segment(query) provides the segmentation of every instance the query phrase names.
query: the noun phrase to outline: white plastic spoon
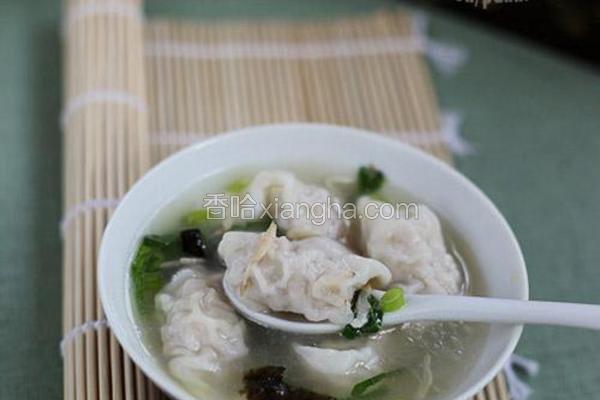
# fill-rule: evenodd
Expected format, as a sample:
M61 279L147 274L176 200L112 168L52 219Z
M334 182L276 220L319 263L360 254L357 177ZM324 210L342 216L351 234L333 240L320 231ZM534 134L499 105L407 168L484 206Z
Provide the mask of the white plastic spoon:
M385 313L383 317L383 326L388 327L414 321L463 321L491 323L556 325L585 328L600 330L600 305L518 300L483 297L432 295L405 295L405 307L397 311ZM292 321L262 312L253 310L240 299L236 291L224 283L225 292L233 305L246 318L264 327L292 333L307 334L327 334L339 332L344 327L328 322L306 322ZM375 296L381 297L384 292L374 291Z

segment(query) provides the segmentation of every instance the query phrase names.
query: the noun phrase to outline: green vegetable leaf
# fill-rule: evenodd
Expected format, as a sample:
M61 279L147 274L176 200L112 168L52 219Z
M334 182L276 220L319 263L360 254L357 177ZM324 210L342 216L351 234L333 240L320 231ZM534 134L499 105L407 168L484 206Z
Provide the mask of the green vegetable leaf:
M355 328L353 327L349 324L347 324L341 332L342 336L343 336L347 339L351 340L356 338L360 336L361 334L360 332L360 328Z
M380 300L381 309L384 313L396 311L403 307L405 305L405 301L404 292L402 288L392 288L385 293Z
M367 321L362 327L354 327L348 323L342 331L341 334L348 339L353 339L366 334L376 333L381 329L382 325L383 312L381 308L379 300L374 295L369 295L367 299L370 306L367 316ZM354 310L356 301L353 299L353 308ZM354 312L356 317L356 311Z
M360 397L365 395L371 389L379 383L390 377L394 376L403 372L403 369L399 369L391 371L382 373L362 381L354 385L351 392L351 396L356 397Z
M357 176L357 184L358 194L360 195L373 193L379 190L383 185L385 181L385 176L382 171L381 171L372 165L364 166L359 168Z
M381 373L365 380L360 382L353 386L351 393L352 396L361 396L370 388L383 380L387 377L387 373Z
M154 302L154 297L166 283L166 278L160 266L165 261L179 257L181 252L181 244L176 236L164 236L150 235L143 238L141 243L136 252L131 268L131 272L135 304L140 315L145 315L149 313L153 310Z

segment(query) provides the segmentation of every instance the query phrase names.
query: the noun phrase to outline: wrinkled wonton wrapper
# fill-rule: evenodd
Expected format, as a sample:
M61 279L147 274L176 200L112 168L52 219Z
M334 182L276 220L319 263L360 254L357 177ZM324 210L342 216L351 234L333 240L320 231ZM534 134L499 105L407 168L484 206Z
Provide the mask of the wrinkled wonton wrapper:
M435 214L426 206L418 203L418 217L409 214L409 219L404 215L403 211L391 218L385 218L386 213L377 213L373 204L380 207L385 204L367 197L360 197L357 203L359 214L359 241L364 253L386 265L391 271L393 284L398 284L411 294L415 292L433 294L459 294L462 288L462 275L453 257L447 252L439 220Z
M343 245L329 238L317 237L292 242L285 237L275 237L276 227L273 223L266 233L238 232L229 232L225 234L217 251L227 267L225 282L238 291L242 299L257 309L290 312L301 314L310 321L321 321L328 320L341 325L348 323L354 318L351 303L355 292L366 286L381 287L388 284L391 276L389 270L380 262L355 255Z
M372 346L366 345L353 349L338 349L294 344L293 349L305 366L308 367L313 379L328 390L325 392L338 396L347 396L350 388L358 382L378 374L382 372L382 363L379 355Z
M245 324L225 299L224 295L215 289L221 280L211 279L208 274L186 269L177 273L169 283L155 298L157 309L163 312L166 320L161 329L163 353L168 358L168 368L173 375L188 385L200 389L208 390L214 379L222 379L232 372L231 367L233 362L247 355L248 351L244 340Z
M272 204L268 209L277 224L290 239L301 239L316 236L322 236L337 239L343 238L348 230L349 222L341 216L341 201L325 188L316 185L304 183L293 174L287 171L267 170L257 174L249 184L247 192L256 203L255 210L256 218L264 211L260 204L266 208Z

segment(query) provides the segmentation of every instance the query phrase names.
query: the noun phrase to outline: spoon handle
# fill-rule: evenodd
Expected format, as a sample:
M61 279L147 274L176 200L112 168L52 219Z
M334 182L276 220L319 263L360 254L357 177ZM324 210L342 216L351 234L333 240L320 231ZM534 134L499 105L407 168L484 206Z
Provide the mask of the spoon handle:
M385 314L382 322L387 326L395 325L405 322L421 320L444 321L461 321L524 324L534 324L557 325L586 328L600 330L600 305L534 301L464 296L420 295L406 295L406 306L399 311Z

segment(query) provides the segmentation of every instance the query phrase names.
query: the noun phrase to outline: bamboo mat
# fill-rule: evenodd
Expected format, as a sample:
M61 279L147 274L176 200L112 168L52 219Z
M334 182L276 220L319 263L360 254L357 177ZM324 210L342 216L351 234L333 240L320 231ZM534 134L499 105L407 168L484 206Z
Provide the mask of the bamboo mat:
M380 132L418 146L447 162L452 160L440 128L440 116L423 53L424 38L417 34L411 16L402 12L391 12L331 21L294 23L272 22L201 24L167 20L143 21L139 0L66 0L64 12L64 61L65 103L62 119L64 134L64 216L61 227L64 240L63 319L64 395L66 399L152 399L164 397L130 360L111 333L97 297L96 274L96 256L103 230L118 200L148 167L182 147L216 133L253 124L296 121L326 122L360 127ZM504 378L501 374L474 398L480 400L505 400L509 398Z
M204 25L174 21L155 21L147 24L145 34L146 67L148 82L150 129L153 161L158 160L182 146L216 133L253 124L288 121L315 121L357 126L396 136L403 140L417 144L446 161L451 161L440 130L439 112L421 50L423 43L413 33L412 23L408 15L403 13L382 13L366 17L316 23L240 23Z

